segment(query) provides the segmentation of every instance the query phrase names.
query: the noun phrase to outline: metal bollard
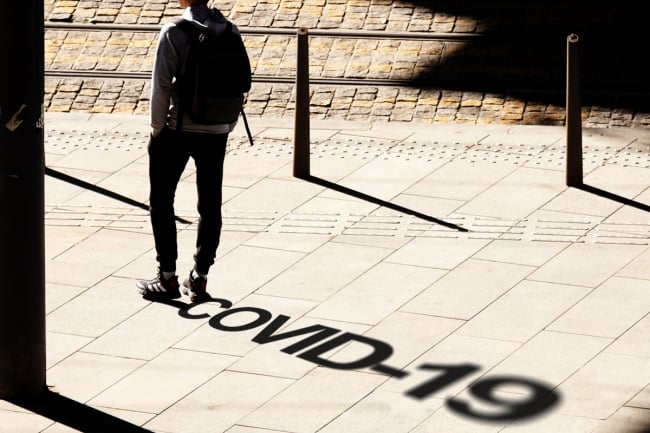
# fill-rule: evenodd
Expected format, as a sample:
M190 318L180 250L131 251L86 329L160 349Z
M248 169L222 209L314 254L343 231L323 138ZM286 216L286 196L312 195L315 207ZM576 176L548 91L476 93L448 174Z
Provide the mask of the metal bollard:
M583 184L582 138L581 123L581 111L578 58L578 44L579 37L575 34L570 34L567 38L567 66L566 89L566 186L579 186Z
M293 176L300 178L306 178L310 176L310 102L309 75L308 34L307 28L300 28L297 32L297 53L296 86L295 120L294 143Z

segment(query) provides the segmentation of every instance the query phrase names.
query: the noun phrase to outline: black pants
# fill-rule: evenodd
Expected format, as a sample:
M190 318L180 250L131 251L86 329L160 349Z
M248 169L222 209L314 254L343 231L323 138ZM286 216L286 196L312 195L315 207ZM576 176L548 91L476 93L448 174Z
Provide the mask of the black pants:
M206 275L216 256L216 251L219 244L222 225L221 207L222 201L223 168L228 134L217 134L177 132L166 127L159 135L151 139L148 147L150 188L150 215L156 251L156 257L162 271L170 272L176 270L177 250L177 234L174 207L175 192L181 176L190 157L194 160L196 169L196 180L198 200L197 207L199 219L194 258L196 272Z

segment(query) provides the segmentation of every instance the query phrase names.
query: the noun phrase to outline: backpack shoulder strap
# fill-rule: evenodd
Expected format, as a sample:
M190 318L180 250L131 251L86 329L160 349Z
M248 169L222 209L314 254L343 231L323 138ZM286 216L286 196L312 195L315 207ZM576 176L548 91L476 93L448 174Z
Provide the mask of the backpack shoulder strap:
M184 32L189 38L189 51L187 55L188 60L192 58L194 49L198 41L197 37L200 33L200 30L194 26L191 22L181 17L174 20L174 24ZM177 131L182 131L183 123L183 119L185 111L185 101L181 94L179 97L179 106L177 110L177 118L176 127ZM177 73L177 79L182 81L187 64L181 64Z

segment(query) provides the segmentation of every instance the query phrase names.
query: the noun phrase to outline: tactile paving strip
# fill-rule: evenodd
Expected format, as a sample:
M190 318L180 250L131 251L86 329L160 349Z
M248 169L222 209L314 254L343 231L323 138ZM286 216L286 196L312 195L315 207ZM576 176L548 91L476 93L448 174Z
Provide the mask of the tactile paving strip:
M365 159L376 158L410 160L463 159L470 162L510 163L516 165L526 164L561 167L565 164L565 147L560 145L545 147L527 144L483 144L479 142L471 144L431 140L396 140L341 135L319 141L312 141L310 152L316 158L327 156L341 158L354 158ZM65 131L49 130L45 138L45 151L54 154L66 154L74 150L101 149L107 151L143 151L147 147L148 137L144 132L132 133L107 131ZM614 165L650 168L650 149L629 145L621 149L583 145L583 160L585 166ZM285 157L293 155L293 139L288 137L281 138L261 136L255 137L253 147L246 135L231 135L227 150L228 154L234 156L240 154Z
M370 214L314 213L225 210L223 214L223 232L236 232L290 234L351 235L395 237L415 237L531 241L650 245L650 224L601 222L597 219L570 220L514 219L502 219L467 216L451 216L438 219L450 226L428 222L413 216L389 214ZM149 231L149 214L141 209L126 207L75 206L68 205L47 205L45 211L45 226L91 227L138 231ZM197 215L193 211L179 210L177 216L188 223L178 223L179 229L196 230ZM456 230L454 225L467 231Z
M600 221L568 221L506 220L451 216L440 220L468 230L464 232L443 225L430 223L408 215L320 214L229 211L224 212L224 231L292 233L315 233L329 235L412 236L581 242L639 244L647 245L650 241L650 226L641 224L613 224ZM313 158L324 157L370 159L375 158L424 159L428 160L461 158L469 162L481 162L524 164L563 165L565 156L563 146L554 145L546 147L523 144L503 144L465 143L430 140L396 140L340 135L310 144ZM46 226L87 226L131 230L149 230L148 213L140 208L57 205L47 204L46 209ZM148 138L144 132L103 131L96 130L66 131L48 130L45 141L45 152L62 155L94 149L110 152L145 152ZM584 164L650 167L650 153L646 148L631 144L621 149L583 146ZM251 147L247 135L231 135L228 146L228 156L247 155L251 156L266 155L290 158L293 152L293 140L288 137L255 136L255 144ZM196 216L193 210L179 210L178 217L187 222L185 229L195 229Z

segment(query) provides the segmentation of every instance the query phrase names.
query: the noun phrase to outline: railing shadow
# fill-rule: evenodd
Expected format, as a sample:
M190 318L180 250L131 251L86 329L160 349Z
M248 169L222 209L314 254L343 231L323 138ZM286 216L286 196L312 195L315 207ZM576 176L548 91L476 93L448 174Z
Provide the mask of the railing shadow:
M80 187L103 195L110 198L117 200L129 205L149 211L149 206L146 204L123 195L96 185L87 182L48 167L45 167L45 174L49 176ZM186 224L191 224L191 222L180 217L176 216L175 219L179 222Z
M620 203L646 212L650 212L650 206L619 195L615 194L587 184L583 184L574 186L578 189L609 199Z
M89 433L152 433L152 431L130 423L124 420L91 407L49 390L45 390L41 396L27 399L6 399L10 402L27 410L79 431Z
M468 229L422 213L378 198L326 180L312 175L300 176L301 179L320 185L338 192L358 198L402 213L411 215L424 220L461 232L468 232Z

